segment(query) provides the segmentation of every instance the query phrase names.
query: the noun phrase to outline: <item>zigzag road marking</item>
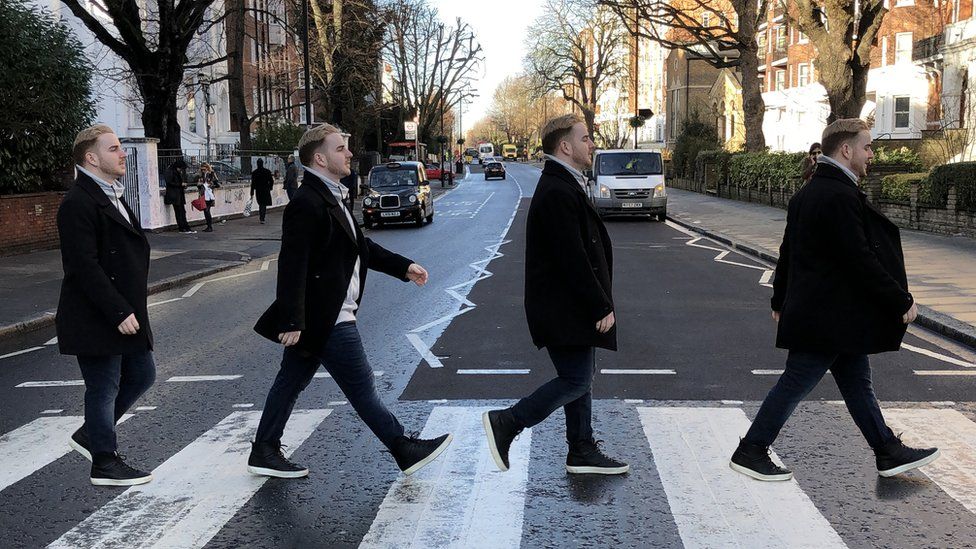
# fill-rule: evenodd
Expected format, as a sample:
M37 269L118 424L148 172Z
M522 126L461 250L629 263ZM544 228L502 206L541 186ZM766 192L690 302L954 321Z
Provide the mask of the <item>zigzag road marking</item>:
M771 280L774 272L770 267L761 261L759 266L738 262L732 261L725 259L732 251L727 249L700 244L699 241L713 242L671 221L667 221L666 225L692 238L684 243L688 246L718 252L713 261L730 265L762 271L763 273L758 283L762 286L772 288Z

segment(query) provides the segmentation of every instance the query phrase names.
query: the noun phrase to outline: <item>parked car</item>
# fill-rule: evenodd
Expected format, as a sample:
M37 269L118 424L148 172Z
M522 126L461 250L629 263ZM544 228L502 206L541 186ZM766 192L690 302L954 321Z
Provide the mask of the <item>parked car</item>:
M249 182L250 178L250 174L244 175L240 169L230 163L223 161L213 161L209 163L213 169L220 183L234 183ZM201 162L197 161L193 161L188 164L187 169L187 175L190 183L195 185L199 178Z
M450 162L445 162L443 172L441 169L441 165L438 163L427 163L425 171L428 180L440 180L443 182L453 183L454 175L452 171Z
M363 216L366 229L389 223L413 222L419 227L434 220L434 203L424 165L415 161L404 162L393 162L373 167L368 176L368 192L363 201Z
M667 194L661 153L657 151L639 150L599 150L595 152L592 171L589 175L589 188L592 202L601 216L647 214L662 221L666 219L667 205Z
M486 181L491 178L496 177L503 179L507 179L506 170L503 163L499 161L488 161L485 165L484 172Z

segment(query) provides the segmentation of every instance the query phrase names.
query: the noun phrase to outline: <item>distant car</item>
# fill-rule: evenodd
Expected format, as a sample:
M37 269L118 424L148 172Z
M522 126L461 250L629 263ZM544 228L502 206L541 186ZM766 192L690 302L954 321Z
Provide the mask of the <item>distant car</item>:
M434 204L424 164L414 161L394 162L376 166L368 174L368 192L363 201L363 216L366 229L392 222L396 223L412 221L419 227L434 220Z
M209 162L220 183L229 183L248 182L250 178L249 173L246 177L239 168L229 163L222 161ZM187 175L191 184L195 184L200 176L200 168L201 164L198 162L190 162L187 167Z
M471 164L474 160L474 159L479 158L479 151L474 148L467 148L464 152L464 159L467 164Z
M484 167L485 181L489 180L490 178L497 177L501 179L507 179L506 170L502 162L496 161L487 161Z
M442 171L439 163L427 163L425 171L428 180L440 180L444 182L452 183L454 175L452 171L450 162L445 162L444 165L445 169Z

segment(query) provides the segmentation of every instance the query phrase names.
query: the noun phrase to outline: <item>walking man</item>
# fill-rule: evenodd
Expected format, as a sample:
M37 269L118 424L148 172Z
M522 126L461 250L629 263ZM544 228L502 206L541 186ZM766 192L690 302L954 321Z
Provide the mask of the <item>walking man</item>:
M138 221L123 198L124 186L118 181L126 172L126 154L113 130L106 125L95 125L80 132L75 139L72 152L78 176L60 205L57 216L64 274L56 319L58 343L61 354L76 356L85 384L84 424L69 438L69 445L92 462L90 480L93 485L128 486L150 482L152 475L129 466L117 452L116 422L156 380L152 353L153 339L147 312L147 281L151 249Z
M294 156L290 154L287 158L286 171L284 181L284 188L288 197L289 201L293 198L298 186L298 178L297 167L294 162Z
M547 159L528 212L526 244L525 309L532 339L539 348L546 347L556 371L556 377L510 408L485 412L483 419L491 454L500 470L509 470L509 445L522 430L540 423L558 408L563 407L566 418L566 434L569 448L565 469L570 473L622 474L629 470L629 466L604 455L594 439L591 424L591 388L595 367L595 347L616 350L616 330L611 287L612 253L609 236L600 218L589 202L585 190L587 181L581 172L589 166L595 147L582 120L574 115L565 115L547 122L542 132L542 143Z
M324 365L357 413L391 453L400 469L409 475L431 462L446 449L453 437L447 434L428 440L405 435L404 427L385 406L375 388L373 372L365 353L356 322L356 316L369 268L423 287L429 275L420 265L387 250L364 237L344 203L345 188L338 181L350 173L350 154L343 135L333 125L323 124L305 132L299 144L299 154L305 173L302 185L284 212L281 250L279 256L276 300L258 321L255 330L266 338L285 345L281 367L269 393L248 462L248 470L254 474L285 478L306 477L309 469L286 460L280 449L280 438L299 394L309 384L320 364Z
M267 207L271 205L272 201L271 193L274 183L273 176L270 170L264 167L264 163L263 159L257 159L257 168L252 173L250 192L252 198L256 197L259 207L259 216L261 224L266 224L266 219Z
M196 232L192 230L187 221L185 208L186 200L185 195L187 184L185 171L187 166L185 162L182 158L178 158L169 166L165 173L165 184L164 203L172 205L178 229L182 234L192 234Z
M822 135L822 149L813 178L790 199L785 232L773 283L772 316L777 323L777 347L789 349L784 373L768 394L750 428L731 457L730 468L761 481L791 480L792 472L773 463L769 448L800 401L814 388L829 369L852 417L874 453L879 476L889 477L933 462L939 455L938 449L917 449L905 446L886 424L873 389L868 354L899 350L907 325L916 319L917 307L909 291L898 228L868 201L858 186L859 179L866 176L868 162L874 157L869 126L861 119L840 119L827 126Z

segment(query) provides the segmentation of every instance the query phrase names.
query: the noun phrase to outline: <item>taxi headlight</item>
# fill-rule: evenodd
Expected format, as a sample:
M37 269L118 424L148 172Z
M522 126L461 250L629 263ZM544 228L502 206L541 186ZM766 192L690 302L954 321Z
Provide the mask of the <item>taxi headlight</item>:
M373 205L373 199L366 197L365 199L364 197L363 203L365 206L370 207Z
M413 204L417 202L417 196L415 195L410 195L408 200L409 200L410 203Z

